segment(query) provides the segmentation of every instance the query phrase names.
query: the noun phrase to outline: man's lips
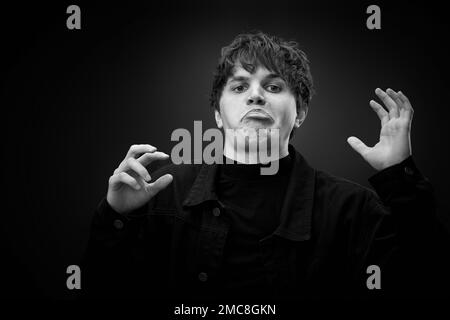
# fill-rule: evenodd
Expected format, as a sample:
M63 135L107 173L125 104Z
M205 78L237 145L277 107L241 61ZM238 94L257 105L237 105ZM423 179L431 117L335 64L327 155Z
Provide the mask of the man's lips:
M243 119L248 118L264 120L269 120L273 121L273 118L265 111L261 109L254 109L249 111L244 115Z

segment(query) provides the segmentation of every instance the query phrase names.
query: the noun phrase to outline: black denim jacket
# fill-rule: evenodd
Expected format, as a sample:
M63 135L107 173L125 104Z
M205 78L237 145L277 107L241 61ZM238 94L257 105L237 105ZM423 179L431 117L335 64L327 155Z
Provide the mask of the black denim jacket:
M272 235L260 240L260 254L265 267L268 286L263 292L246 292L241 294L280 298L315 297L361 297L409 291L408 283L411 270L417 270L409 264L426 252L428 244L422 240L433 232L431 227L435 221L435 210L431 184L419 173L411 157L396 165L379 172L369 179L376 192L354 183L311 168L291 144L288 149L293 157L293 166L281 214L281 223ZM89 243L82 265L82 292L87 297L123 297L198 298L219 297L224 293L216 284L229 228L226 210L215 192L215 182L218 165L171 165L162 167L151 175L154 180L166 173L172 173L174 181L143 207L126 216L116 213L103 198L94 215ZM367 269L372 264L381 268L381 290L369 290L366 285ZM410 287L417 288L416 283Z

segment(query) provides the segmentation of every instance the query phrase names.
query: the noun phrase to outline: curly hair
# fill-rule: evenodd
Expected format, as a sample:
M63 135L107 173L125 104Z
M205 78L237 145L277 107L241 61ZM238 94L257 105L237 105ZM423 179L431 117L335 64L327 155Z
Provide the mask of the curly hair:
M310 71L309 62L305 53L298 48L297 42L293 41L286 41L278 37L269 35L260 31L253 31L252 33L240 34L234 39L230 45L222 48L219 60L214 76L211 94L210 95L210 104L215 110L220 111L219 101L224 87L229 77L233 75L234 68L238 62L247 71L251 73L255 72L258 66L262 66L269 70L281 76L287 83L291 91L295 97L297 112L301 108L307 108L314 93L312 76Z

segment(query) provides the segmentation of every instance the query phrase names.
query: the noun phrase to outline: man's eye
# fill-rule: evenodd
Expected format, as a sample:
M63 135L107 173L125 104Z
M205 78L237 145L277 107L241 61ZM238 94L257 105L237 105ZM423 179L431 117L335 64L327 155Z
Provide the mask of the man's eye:
M276 85L268 85L266 88L271 92L279 92L281 91L281 87Z
M240 85L232 89L234 91L240 93L238 92L243 92L245 89L246 88L242 85Z

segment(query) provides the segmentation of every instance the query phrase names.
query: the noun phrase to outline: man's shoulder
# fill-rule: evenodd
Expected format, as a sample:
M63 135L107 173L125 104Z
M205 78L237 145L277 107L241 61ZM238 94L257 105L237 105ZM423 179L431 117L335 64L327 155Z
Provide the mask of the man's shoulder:
M372 198L377 199L378 197L375 191L356 182L350 180L330 173L309 165L306 159L292 146L289 152L296 153L297 163L304 169L296 171L305 176L309 183L314 179L314 195L315 199L323 200L327 202L333 198L346 199L358 197L359 198Z
M378 197L375 191L356 182L329 173L321 170L316 170L316 192L321 196L329 197L350 198L373 199L378 200Z
M389 213L388 209L383 203L375 191L358 183L320 170L316 170L315 203L320 208L324 208L328 214L335 212L351 218L366 216L361 214L364 212L370 215L374 214L379 215L385 215Z

